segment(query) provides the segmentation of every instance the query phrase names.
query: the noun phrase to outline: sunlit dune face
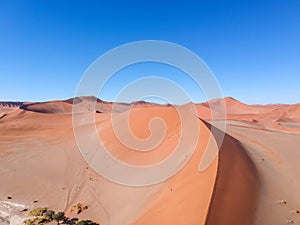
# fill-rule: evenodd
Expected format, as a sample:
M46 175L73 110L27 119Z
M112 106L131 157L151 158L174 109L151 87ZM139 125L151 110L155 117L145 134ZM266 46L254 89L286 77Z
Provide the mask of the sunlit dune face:
M132 108L129 112L114 116L111 116L109 120L98 126L98 130L99 138L106 149L111 155L123 162L131 165L142 166L152 165L152 164L157 163L168 157L174 150L180 141L181 133L181 123L180 116L174 107L156 107L154 108ZM106 129L101 129L103 125Z

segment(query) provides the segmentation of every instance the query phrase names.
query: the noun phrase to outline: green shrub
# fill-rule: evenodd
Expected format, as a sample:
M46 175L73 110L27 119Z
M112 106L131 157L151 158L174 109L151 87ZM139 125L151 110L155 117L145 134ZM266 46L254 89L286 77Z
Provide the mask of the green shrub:
M88 207L80 203L78 203L74 205L70 208L70 212L75 214L77 215L79 214L84 210L88 209Z
M46 224L51 221L47 218L43 217L39 217L34 219L33 220L29 219L23 222L27 225L39 225Z
M47 218L43 217L39 218L35 218L33 221L33 224L36 225L41 224L45 224L49 222L50 222Z
M61 220L62 221L66 219L65 214L64 212L59 212L55 214L51 217L56 221L57 221L58 224Z
M43 215L48 218L52 220L53 220L53 215L56 213L52 210L47 210L46 213L45 211Z
M47 210L47 208L41 208L43 207L39 208L36 208L32 210L29 212L29 216L36 216L34 217L39 216L43 216L43 215Z
M33 225L33 221L29 219L27 220L26 220L23 222L27 225Z

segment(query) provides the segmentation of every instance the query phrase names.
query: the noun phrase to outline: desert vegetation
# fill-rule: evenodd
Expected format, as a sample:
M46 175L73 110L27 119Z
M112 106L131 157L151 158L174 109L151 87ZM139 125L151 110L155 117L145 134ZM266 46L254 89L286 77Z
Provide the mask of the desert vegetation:
M77 218L70 218L66 216L64 212L57 212L57 213L53 210L49 209L45 207L40 207L38 208L32 209L27 215L31 218L24 221L24 224L29 225L41 225L56 222L57 224L58 225L62 224L69 225L99 225L99 223L97 223L91 220L80 220ZM71 212L75 212L78 216L82 211L87 209L87 206L84 206L80 203L76 203L78 204L73 205L70 210Z

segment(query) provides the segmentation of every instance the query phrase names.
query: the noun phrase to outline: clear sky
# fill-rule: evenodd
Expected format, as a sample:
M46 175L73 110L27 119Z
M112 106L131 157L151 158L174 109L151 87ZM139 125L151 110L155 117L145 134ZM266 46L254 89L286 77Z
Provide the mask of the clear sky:
M107 51L119 45L138 40L164 40L179 44L198 54L208 65L215 74L225 96L231 96L247 103L293 103L300 102L300 0L282 0L262 1L254 0L232 1L216 1L212 0L202 1L159 1L155 0L147 1L52 1L48 0L32 1L4 1L0 2L0 100L40 101L73 97L77 86L84 72L92 62ZM163 74L183 86L194 101L206 101L188 78L176 78L176 72L164 68L146 65L135 69L124 70L123 73L128 75L113 78L101 97L105 100L113 100L116 89L122 88L122 84L139 77L150 75L149 70L153 69L153 75Z

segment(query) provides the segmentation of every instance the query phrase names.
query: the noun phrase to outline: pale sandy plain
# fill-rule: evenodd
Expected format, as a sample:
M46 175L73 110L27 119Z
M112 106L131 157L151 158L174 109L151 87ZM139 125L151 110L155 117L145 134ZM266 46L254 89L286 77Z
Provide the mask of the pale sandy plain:
M300 109L300 104L290 105L246 105L232 98L223 99L227 109L227 117L218 112L221 100L214 100L209 103L195 104L197 113L186 110L183 120L191 117L199 126L201 131L193 154L187 164L177 173L165 182L144 187L132 187L115 183L104 178L94 171L83 158L76 144L72 123L72 103L80 107L74 116L81 122L76 125L82 138L86 140L86 147L94 152L97 148L91 140L94 133L88 132L96 126L97 134L113 156L127 163L140 166L156 163L170 155L180 140L181 122L175 107L168 105L159 105L137 101L131 105L118 103L114 108L111 103L97 100L93 97L82 97L63 101L39 103L2 102L0 108L0 224L21 224L26 215L21 209L47 206L55 210L67 212L71 205L79 202L89 206L87 210L77 216L82 219L92 219L103 225L269 225L300 224ZM130 124L133 134L142 139L148 138L151 133L148 126L151 119L158 117L164 120L166 127L166 132L162 143L149 152L141 152L133 151L121 143L114 134L111 121L112 110L120 122L114 125L114 129L124 130L126 113L130 109ZM211 110L215 111L214 126L218 127L218 123L227 122L224 140L217 155L206 170L199 171L199 164L209 142L214 137L210 130L211 124ZM212 141L208 147L214 150L218 149L217 143ZM95 123L89 120L91 115L95 119ZM96 109L92 103L96 100ZM153 130L161 128L153 126ZM177 106L183 109L187 106Z

